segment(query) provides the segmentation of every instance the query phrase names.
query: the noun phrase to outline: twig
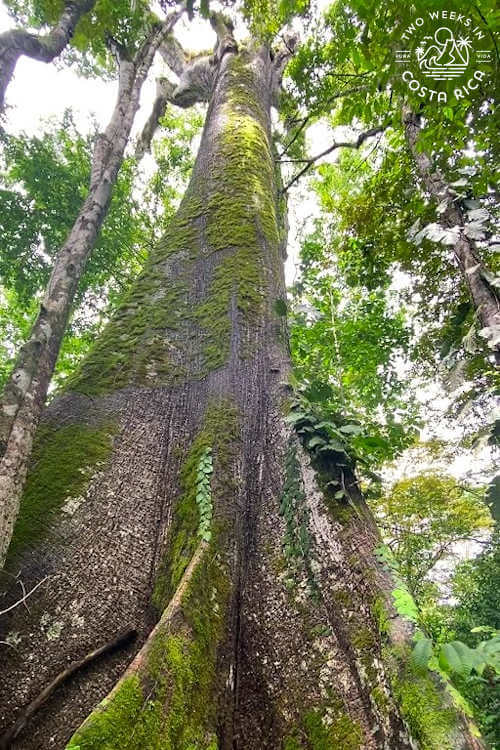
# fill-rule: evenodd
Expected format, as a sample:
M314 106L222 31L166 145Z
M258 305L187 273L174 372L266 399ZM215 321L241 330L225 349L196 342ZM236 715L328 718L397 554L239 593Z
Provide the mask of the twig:
M302 121L296 132L289 142L284 147L282 151L278 156L278 159L282 160L281 159L288 151L291 146L296 140L299 136L307 124L310 119L310 116L306 116Z
M0 739L0 750L6 750L24 728L31 717L47 700L58 687L69 679L74 674L102 655L109 652L129 644L136 636L138 632L134 629L128 629L120 634L116 637L99 648L88 653L81 659L72 662L67 668L60 672L52 682L42 690L39 694L22 712L15 724L8 730L4 734Z
M27 594L26 589L22 580L22 579L19 578L18 582L21 587L23 595L23 602L25 607L28 612L30 614L30 610L26 602Z
M313 157L309 159L303 169L298 172L287 185L283 188L281 192L284 193L296 182L321 158L329 154L336 149L344 147L358 149L366 139L384 131L387 126L378 126L362 133L358 137L356 141L352 142L335 142L325 150Z
M298 137L304 128L313 116L311 113L304 118L291 122L301 122L301 123L296 132L287 145L283 147L283 151L278 156L279 160L282 161L282 157L286 154L291 146ZM332 104L335 100L353 93L357 93L368 88L365 86L357 86L338 92L332 96L327 98L324 104ZM305 162L306 160L301 160Z
M7 608L1 611L0 612L0 616L5 614L24 602L27 598L33 594L35 590L39 588L50 576L46 576L40 581L27 593L25 593L23 597ZM24 586L21 587L24 589Z

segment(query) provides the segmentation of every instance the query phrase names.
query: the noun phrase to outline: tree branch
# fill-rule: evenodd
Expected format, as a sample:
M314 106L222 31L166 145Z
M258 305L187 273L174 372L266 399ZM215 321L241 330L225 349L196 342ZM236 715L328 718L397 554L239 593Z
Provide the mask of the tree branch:
M34 593L48 578L48 576L46 576L35 585L29 592L25 593L24 585L20 582L24 593L23 597L7 608L1 611L0 612L0 616L4 615L26 601L26 599Z
M188 58L182 46L172 34L169 34L163 41L159 48L160 53L168 67L180 78L185 68Z
M387 127L387 125L372 128L360 134L355 142L335 142L323 151L306 161L304 168L299 171L282 190L281 192L284 193L293 185L320 159L339 148L348 148L359 149L364 142L364 141L373 136L384 131Z
M497 365L500 365L500 345L496 339L496 335L500 326L500 300L496 290L486 282L486 268L480 257L475 244L464 232L465 223L462 209L456 203L455 197L443 174L433 163L431 155L419 149L418 144L421 131L421 117L404 104L402 111L402 116L408 148L413 158L416 169L425 188L436 202L444 205L440 218L440 224L451 228L460 227L457 239L453 246L453 251L481 323L483 329L480 333L486 338L489 347L492 351Z
M141 134L137 142L135 156L139 162L146 152L150 151L152 139L155 133L159 123L159 119L163 116L168 102L173 101L173 94L175 90L175 85L165 78L158 78L156 82L156 95L150 116L144 126Z
M118 98L110 120L105 130L96 143L93 154L89 190L66 240L55 258L51 274L38 315L31 329L28 339L21 347L0 401L0 448L2 452L0 474L0 567L3 565L19 509L22 490L26 476L35 430L40 418L71 307L81 274L106 216L114 187L139 103L141 89L159 46L184 11L176 9L163 22L154 25L132 61L121 60Z
M282 152L278 155L279 161L285 155L293 144L297 139L306 126L310 119L310 116L306 116L303 120L299 127L297 128L296 132L289 142L284 147Z
M280 159L289 149L303 130L303 129L312 118L314 114L310 113L306 117L294 120L291 124L295 122L301 122L295 134L285 147L280 155ZM366 86L357 86L337 93L326 100L325 104L333 103L335 100L353 93L358 93L369 88Z
M75 1L67 0L63 11L57 24L46 35L36 35L21 29L12 29L0 35L0 113L4 107L6 90L12 78L18 59L23 55L46 63L50 62L62 52L72 38L76 26L81 17L92 9L96 0L85 0Z

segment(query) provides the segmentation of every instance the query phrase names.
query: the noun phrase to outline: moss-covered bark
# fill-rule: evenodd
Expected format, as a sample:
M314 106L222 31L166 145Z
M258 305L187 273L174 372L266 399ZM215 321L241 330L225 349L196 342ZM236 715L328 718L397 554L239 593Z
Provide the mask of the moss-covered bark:
M84 499L85 490L91 477L104 468L111 452L113 435L115 428L113 424L105 424L96 428L80 425L70 425L57 429L49 423L43 423L39 429L33 452L33 468L29 474L19 515L9 549L7 564L21 554L25 548L35 545L45 534L50 533L51 519L55 514L62 512L71 515Z

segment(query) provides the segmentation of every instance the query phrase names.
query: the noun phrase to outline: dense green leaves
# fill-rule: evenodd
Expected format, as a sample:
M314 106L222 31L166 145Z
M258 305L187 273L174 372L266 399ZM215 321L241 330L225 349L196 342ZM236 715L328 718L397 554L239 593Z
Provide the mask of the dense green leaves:
M428 587L429 575L439 561L452 552L456 542L470 538L491 526L491 517L482 497L476 492L462 488L453 478L429 473L398 481L387 494L373 501L374 510L399 566L402 575L417 602L423 602Z
M398 372L398 358L404 354L409 340L409 330L404 311L393 306L390 293L381 287L368 289L361 278L356 286L346 283L346 277L339 265L337 239L318 223L316 231L305 239L301 253L301 277L293 289L291 344L296 377L303 385L303 396L330 420L334 414L341 429L341 439L347 437L355 453L369 464L375 466L395 455L413 440L417 421L417 412L410 394L404 391L404 384Z
M211 528L212 522L213 507L211 491L211 475L213 471L211 448L207 447L200 456L196 477L196 501L199 513L199 519L198 534L203 541L210 542L212 534Z
M63 244L87 194L90 175L90 159L95 135L83 137L77 131L70 114L66 113L61 123L53 125L38 137L2 135L2 183L0 193L0 231L2 235L2 254L0 262L0 276L4 285L15 289L21 301L28 300L46 285L52 265L53 258ZM139 243L143 238L143 231L138 220L139 208L131 195L135 169L132 160L125 160L119 176L107 219L79 287L78 300L89 290L98 293L110 277L109 268L114 269L115 291L120 291L120 275L129 275Z

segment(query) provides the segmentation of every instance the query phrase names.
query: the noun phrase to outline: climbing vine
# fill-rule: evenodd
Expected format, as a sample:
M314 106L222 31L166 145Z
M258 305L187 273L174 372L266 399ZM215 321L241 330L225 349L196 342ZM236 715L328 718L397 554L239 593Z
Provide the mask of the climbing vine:
M312 541L309 531L309 517L310 513L301 479L300 468L293 439L291 438L285 464L285 479L280 504L280 513L285 520L286 528L283 544L284 555L288 563L294 572L298 572L300 566L304 566L311 591L315 589L315 584L311 564ZM292 578L290 584L294 583Z
M211 451L211 447L208 446L203 452L200 457L197 474L196 483L196 501L200 515L198 534L203 540L209 542L211 539L211 527L213 508L210 483L210 477L213 471L213 467Z

